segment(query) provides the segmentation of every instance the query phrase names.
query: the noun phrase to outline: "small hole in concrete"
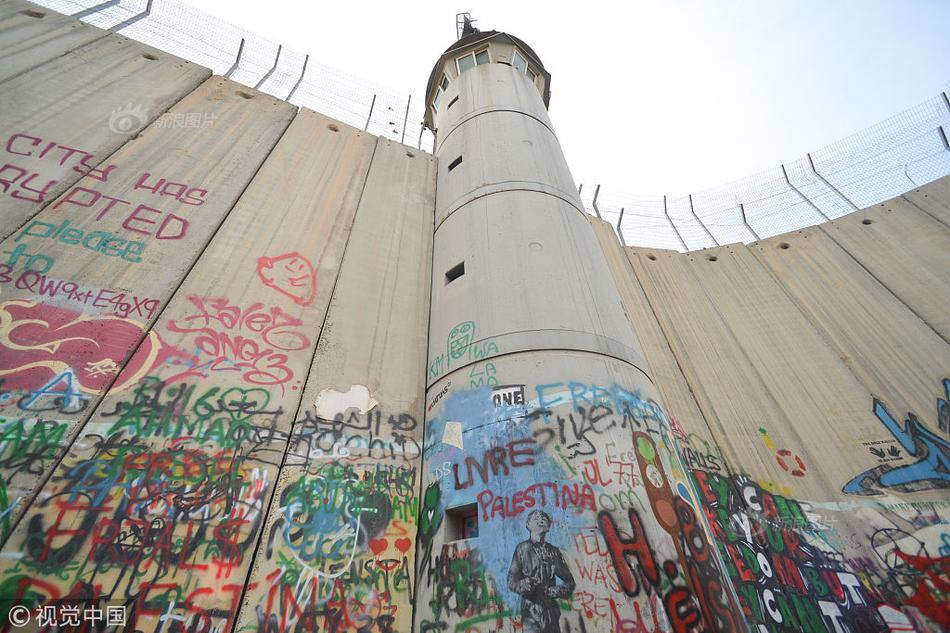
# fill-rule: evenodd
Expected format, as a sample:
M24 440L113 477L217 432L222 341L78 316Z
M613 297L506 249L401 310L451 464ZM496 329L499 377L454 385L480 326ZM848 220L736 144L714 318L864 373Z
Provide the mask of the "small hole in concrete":
M872 220L868 219L861 220L863 225L868 225L872 224Z
M339 131L339 127L335 124L332 123L327 125L327 129L331 130L333 132L337 132Z
M21 13L30 17L39 19L44 18L46 14L42 12L34 10L25 10Z
M711 262L716 262L718 258L717 257L713 255L709 255L708 257L707 255L707 260Z
M656 256L651 254L646 257L651 261L656 261Z
M250 99L254 98L254 95L250 93L243 91L236 91L236 94L242 98L246 99Z
M410 158L414 158L415 156L415 154L409 151L407 151L406 154L406 156Z
M158 59L155 55L149 53L145 53L141 56L147 60L154 61Z
M779 248L784 250L790 248L790 246L788 243L784 242L783 242L779 244Z

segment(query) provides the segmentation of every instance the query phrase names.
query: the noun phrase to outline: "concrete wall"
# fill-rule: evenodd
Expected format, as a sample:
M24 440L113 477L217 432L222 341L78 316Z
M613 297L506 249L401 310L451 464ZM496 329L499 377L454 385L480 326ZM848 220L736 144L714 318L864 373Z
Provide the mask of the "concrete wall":
M454 74L437 118L439 159L295 107L156 50L18 0L0 0L0 497L0 617L15 605L61 604L68 598L124 607L130 631L526 632L524 572L511 572L532 510L542 509L554 518L545 549L562 572L554 594L560 631L948 631L950 444L950 178L822 226L750 244L686 254L620 247L610 226L585 216L537 87L503 63ZM454 509L474 503L480 526L477 538L460 539L451 531ZM464 260L465 275L448 284L445 273Z
M4 139L0 222L0 434L0 610L76 598L124 607L130 630L410 630L414 590L414 560L436 159L223 79L183 60L16 0L0 3L0 42L5 58L0 85L0 131Z
M773 630L879 630L885 622L892 630L945 630L950 625L946 579L950 510L950 353L944 321L950 305L946 284L950 231L939 219L946 216L948 178L879 205L822 225L743 246L733 245L685 254L641 248L625 248L631 268L616 278L629 289L628 316L644 342L644 352L657 377L671 418L677 422L683 460L690 468L749 622ZM604 248L617 248L604 238Z

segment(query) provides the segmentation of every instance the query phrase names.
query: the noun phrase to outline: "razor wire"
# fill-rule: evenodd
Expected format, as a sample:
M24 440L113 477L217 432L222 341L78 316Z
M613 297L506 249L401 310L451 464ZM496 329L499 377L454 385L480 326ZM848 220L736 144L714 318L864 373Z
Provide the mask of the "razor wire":
M686 196L639 196L609 187L581 188L581 198L588 211L612 223L626 245L689 251L730 243L746 243L825 222L874 205L950 174L950 96L944 92L874 125L778 167ZM123 35L208 68L235 81L378 135L418 147L432 147L433 136L423 125L423 99L361 79L258 36L178 0L38 0L38 4Z

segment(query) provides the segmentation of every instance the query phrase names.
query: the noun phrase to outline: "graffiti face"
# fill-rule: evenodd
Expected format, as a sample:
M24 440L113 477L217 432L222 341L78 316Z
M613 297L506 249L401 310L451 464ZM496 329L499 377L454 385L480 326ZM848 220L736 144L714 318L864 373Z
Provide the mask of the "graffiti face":
M471 321L466 321L455 326L449 333L447 343L449 354L451 358L456 359L462 358L469 346L474 342L475 328L475 323Z
M274 257L258 257L257 273L262 282L267 286L289 297L297 304L306 306L312 304L316 291L316 274L308 259L296 252L293 252Z

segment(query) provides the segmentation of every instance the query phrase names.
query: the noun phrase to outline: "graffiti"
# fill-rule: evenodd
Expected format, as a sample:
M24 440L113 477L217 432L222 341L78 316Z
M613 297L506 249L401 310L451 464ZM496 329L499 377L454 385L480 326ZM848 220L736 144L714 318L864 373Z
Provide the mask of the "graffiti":
M759 432L762 437L763 442L769 450L774 451L776 463L781 467L783 471L789 473L795 477L802 477L806 475L807 468L801 456L786 448L776 449L773 441L765 428L759 428Z
M22 272L14 277L12 266L0 263L0 284L12 283L17 290L25 290L42 297L58 298L103 310L105 314L109 314L123 318L134 316L147 320L154 316L161 302L158 298L140 297L121 290L102 288L89 288L75 282L57 279L29 270Z
M531 537L516 546L509 569L507 581L509 589L519 594L522 600L521 611L523 633L559 633L560 610L556 600L570 598L575 590L575 581L561 551L545 541L553 523L551 517L545 511L535 510L528 515L526 526Z
M950 488L950 443L923 425L913 413L908 413L903 428L882 402L875 398L872 409L876 417L893 436L908 455L918 459L914 463L899 465L885 463L865 471L844 485L842 492L855 495L880 495L885 490L903 493L911 493L926 490ZM937 398L937 420L943 420L949 415L950 379L942 380L944 398Z
M160 178L152 184L148 184L148 180L152 175L148 172L143 172L133 185L133 190L144 189L158 196L170 196L174 198L180 203L195 206L201 206L206 202L205 197L209 193L206 189L190 186L184 183L179 183Z
M364 457L375 459L399 459L410 460L421 454L421 448L413 433L417 427L416 419L408 413L384 415L381 411L375 409L362 414L354 411L339 413L331 421L315 416L310 410L306 410L303 418L295 422L290 463L304 465L333 452L335 447L344 448L352 454L357 453Z
M589 484L545 482L531 485L510 495L495 495L491 490L483 490L476 496L484 520L494 519L496 516L501 518L516 517L525 511L535 507L553 507L558 509L567 510L580 514L585 510L597 511L593 490Z
M497 344L491 340L479 342L475 339L476 325L473 321L465 321L454 326L449 332L446 342L446 351L430 361L428 369L428 378L436 378L452 368L453 362L457 365L464 362L478 360L500 352ZM490 371L486 369L485 377L477 379L473 377L481 374L472 375L472 388L476 388L485 384L497 384L497 380L493 376L495 369L492 364Z
M487 484L489 480L489 471L495 478L501 474L506 476L510 474L511 469L533 465L535 461L533 456L537 451L537 445L533 439L522 439L509 442L506 447L495 447L485 451L481 461L471 456L466 457L464 461L467 476L464 481L460 480L458 463L453 465L453 472L456 491L467 488L474 484L473 469L477 472L482 482ZM531 448L521 448L526 445Z
M116 257L131 263L140 262L146 243L118 237L107 231L87 231L77 228L70 228L71 221L67 219L57 225L33 219L15 238L13 242L20 242L23 238L32 237L53 240L62 244L80 246L85 249L110 257ZM12 256L6 261L11 267L15 267L21 255L31 257L26 251L27 244L20 244L12 251L4 251ZM28 269L41 273L49 272L54 263L54 259L47 255L34 255L33 258L41 258L46 262L42 269L33 268L30 259L27 264Z
M525 390L524 385L505 385L503 386L495 386L492 391L492 402L495 407L525 405Z
M264 256L257 259L257 275L265 285L290 298L296 303L304 306L311 305L316 294L316 274L310 261L295 251L274 257L268 257Z
M819 632L830 630L886 631L886 626L876 608L876 595L872 594L855 573L847 569L834 551L818 547L824 528L810 519L807 512L796 500L770 493L747 478L740 476L731 479L722 475L694 470L692 476L708 518L710 527L723 556L723 561L745 616L750 622L767 630Z
M287 352L305 349L310 346L310 339L297 328L304 323L276 307L267 307L261 303L254 303L245 308L234 305L226 298L190 295L186 297L196 310L194 314L169 321L167 328L171 332L191 334L201 362L172 380L192 375L205 376L214 371L240 371L243 381L258 385L283 385L293 379L294 373L287 364L288 358Z
M72 171L88 176L101 181L106 181L110 173L116 169L116 165L108 165L103 169L96 169L91 163L96 162L93 153L63 145L55 141L45 141L41 138L22 133L15 133L10 136L5 145L5 150L10 154L46 160L55 161L60 166L65 166L68 162L73 162Z

